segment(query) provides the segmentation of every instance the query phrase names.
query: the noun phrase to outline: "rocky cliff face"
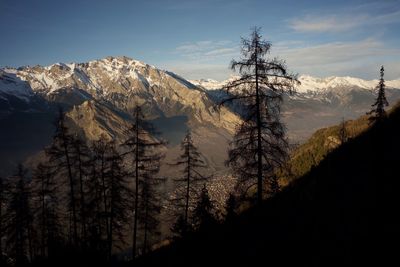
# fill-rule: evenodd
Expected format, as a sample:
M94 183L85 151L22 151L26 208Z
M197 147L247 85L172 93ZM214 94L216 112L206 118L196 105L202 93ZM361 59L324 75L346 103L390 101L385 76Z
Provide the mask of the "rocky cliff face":
M73 126L78 128L88 139L95 140L102 134L121 141L124 139L124 129L131 120L130 114L136 104L142 105L147 119L151 121L162 132L161 136L169 141L169 150L166 159L172 161L179 151L179 143L187 130L191 129L195 141L203 152L213 171L222 172L226 169L223 163L226 157L227 146L237 124L241 120L234 113L224 108L219 110L215 108L215 104L206 92L175 74L168 72L126 57L109 57L85 63L78 63L66 64L60 63L45 67L39 66L14 69L3 69L0 73L0 117L3 126L0 133L2 143L10 141L13 137L13 133L20 131L16 125L20 125L19 121L15 119L15 114L24 117L30 117L34 114L44 114L48 120L35 123L35 119L31 119L29 129L19 136L20 140L11 140L12 145L3 151L21 150L25 149L19 143L24 144L33 142L27 131L37 133L38 128L45 126L51 129L51 122L56 106L60 105L65 108ZM27 154L32 155L35 151L40 149L36 147L23 155L14 155L8 153L9 162L24 160ZM40 136L41 141L39 147L43 148L50 140L51 130Z

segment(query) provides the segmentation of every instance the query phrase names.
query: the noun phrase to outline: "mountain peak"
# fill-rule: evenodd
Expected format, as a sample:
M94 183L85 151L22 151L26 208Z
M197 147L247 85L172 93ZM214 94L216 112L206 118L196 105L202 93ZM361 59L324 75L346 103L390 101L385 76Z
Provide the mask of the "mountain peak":
M149 66L154 68L156 67L147 64L141 61L133 59L129 57L125 56L107 56L106 58L94 61L101 61L110 63L114 64L118 64L134 66L145 67L149 67Z

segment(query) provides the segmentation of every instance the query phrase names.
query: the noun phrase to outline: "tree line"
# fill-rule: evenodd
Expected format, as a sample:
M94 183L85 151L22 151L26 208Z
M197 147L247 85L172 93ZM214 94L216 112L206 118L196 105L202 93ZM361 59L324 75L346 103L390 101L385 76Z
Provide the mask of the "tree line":
M72 133L67 126L65 113L60 109L51 145L45 149L45 160L38 164L30 175L23 165L19 164L14 174L6 179L0 179L0 250L3 263L19 266L34 262L57 260L62 254L68 253L82 257L102 259L108 262L113 259L113 255L130 245L132 258L147 253L152 244L158 241L161 211L163 203L162 185L167 178L159 176L160 162L164 157L159 148L167 143L154 139L154 129L144 118L141 108L137 106L134 110L132 125L126 130L127 139L119 144L105 136L89 143L78 135ZM181 237L197 229L207 220L214 217L213 205L205 185L209 178L200 174L198 168L207 166L193 142L189 131L182 142L182 155L172 164L182 168L183 177L175 180L177 191L176 197L172 200L175 205L174 214L177 219L173 229L175 237ZM196 186L200 182L203 187Z

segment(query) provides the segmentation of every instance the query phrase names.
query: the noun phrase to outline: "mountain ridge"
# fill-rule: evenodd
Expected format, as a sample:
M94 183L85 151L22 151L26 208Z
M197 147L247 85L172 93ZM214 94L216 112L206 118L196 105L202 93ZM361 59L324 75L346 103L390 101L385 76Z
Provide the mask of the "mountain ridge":
M0 136L5 140L13 138L13 132L18 131L18 121L11 122L9 118L17 113L24 118L29 117L32 112L41 112L53 117L57 106L61 105L71 120L73 126L77 126L89 140L97 139L103 133L111 138L124 139L120 125L128 123L133 110L136 105L141 105L146 118L154 123L156 128L165 133L164 137L169 139L172 154L166 156L166 160L174 160L174 156L179 152L179 143L187 130L191 130L196 143L201 145L210 165L210 171L225 171L224 161L229 142L236 126L241 120L238 116L226 108L217 109L213 100L201 89L191 84L176 74L158 69L142 62L125 57L108 57L103 59L91 61L86 63L59 63L48 66L23 67L16 69L2 69L0 73L0 118L5 126L0 132ZM48 109L32 105L36 98L40 99ZM41 124L35 125L32 119L32 126L28 132L35 132ZM10 140L15 146L13 151L22 150L18 146L18 140ZM49 138L52 134L46 133L46 141L50 142ZM208 140L203 140L202 136L209 136ZM49 118L47 125L53 123ZM45 147L44 142L39 145ZM22 160L16 157L15 161Z
M82 132L96 138L93 134L102 132L104 128L108 134L121 132L117 129L107 129L106 125L113 125L113 111L124 115L122 120L128 118L136 104L142 105L146 118L155 123L173 145L177 145L188 129L193 131L194 137L199 146L205 146L211 163L215 162L218 170L226 169L224 162L228 145L236 126L240 123L240 114L232 107L217 109L216 104L227 95L219 89L207 89L172 72L159 69L143 62L126 57L108 57L83 63L58 63L47 66L28 66L17 68L0 68L0 120L8 122L3 125L12 127L4 127L0 135L5 140L13 136L13 132L18 131L16 127L17 121L11 123L10 116L28 118L32 112L47 114L45 118L52 118L56 106L61 105L83 130ZM376 96L374 90L345 85L351 82L340 82L340 78L331 78L325 83L339 85L333 89L315 90L304 90L293 95L285 94L282 109L283 120L287 126L287 133L292 143L303 143L317 129L337 124L343 117L347 120L356 118L368 111ZM84 102L92 102L98 105L106 105L104 110L111 108L109 121L96 120L86 124L77 113L85 110ZM400 90L388 88L386 93L390 104L400 99ZM38 127L44 127L42 120L36 127L31 119L31 127L25 131L35 133ZM307 76L299 76L305 86L304 79L316 80ZM50 134L46 134L46 138L36 137L42 140L48 140ZM15 151L19 150L14 139ZM216 83L212 79L203 82ZM94 119L100 116L92 114ZM180 152L176 148L174 153ZM44 142L39 146L45 146ZM204 141L206 135L208 140Z
M378 79L368 80L355 77L347 76L329 76L321 78L306 74L301 74L298 78L300 82L300 85L295 85L296 92L301 93L322 91L330 88L343 87L343 86L354 87L371 90L375 88L379 81ZM221 89L225 84L234 79L238 77L233 75L228 79L221 81L217 81L212 79L208 79L188 80L192 83L196 85L204 88L208 90L212 90ZM400 89L400 79L394 79L385 81L387 88Z

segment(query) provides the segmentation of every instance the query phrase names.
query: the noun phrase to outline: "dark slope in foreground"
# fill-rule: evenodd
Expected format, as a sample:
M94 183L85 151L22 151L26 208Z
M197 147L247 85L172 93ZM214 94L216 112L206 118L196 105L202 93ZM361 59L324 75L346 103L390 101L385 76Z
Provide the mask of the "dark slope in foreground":
M275 197L265 202L262 208L246 211L233 223L215 227L197 235L190 239L159 250L140 260L143 265L168 265L211 266L211 264L251 266L259 261L259 266L353 266L372 264L383 267L392 259L398 261L400 230L400 174L400 111L398 107L385 122L373 127L356 138L339 147L326 157L320 164ZM400 266L395 262L391 262L389 266Z

